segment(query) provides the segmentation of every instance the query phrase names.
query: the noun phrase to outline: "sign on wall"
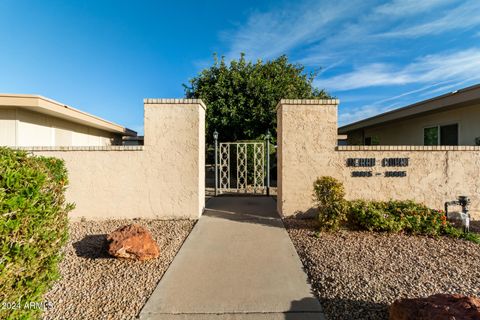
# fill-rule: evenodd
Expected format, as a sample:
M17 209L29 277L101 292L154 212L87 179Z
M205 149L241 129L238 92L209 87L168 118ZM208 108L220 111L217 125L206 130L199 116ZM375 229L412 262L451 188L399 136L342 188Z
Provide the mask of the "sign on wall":
M346 164L347 168L348 166L356 169L350 173L352 177L365 177L382 176L390 178L393 177L406 177L408 173L404 170L399 170L409 166L409 158L385 158L381 159L380 163L382 169L375 170L377 162L375 158L347 158ZM364 168L364 170L359 170L360 168Z

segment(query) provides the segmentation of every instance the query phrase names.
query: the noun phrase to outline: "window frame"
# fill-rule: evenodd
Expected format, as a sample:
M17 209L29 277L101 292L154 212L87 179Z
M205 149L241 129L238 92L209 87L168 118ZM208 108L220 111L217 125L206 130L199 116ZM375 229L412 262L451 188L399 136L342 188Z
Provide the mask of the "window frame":
M434 125L432 125L424 126L422 131L423 137L423 145L426 146L425 143L425 129L435 128L436 126L437 130L437 142L436 146L440 146L441 138L441 127L445 126L456 125L457 125L457 145L460 145L460 125L459 121L454 121L456 122L447 122Z

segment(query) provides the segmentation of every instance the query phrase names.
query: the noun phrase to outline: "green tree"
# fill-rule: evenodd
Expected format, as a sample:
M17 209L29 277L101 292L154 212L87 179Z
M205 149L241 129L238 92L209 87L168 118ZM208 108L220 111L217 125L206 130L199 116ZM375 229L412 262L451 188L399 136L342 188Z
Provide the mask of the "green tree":
M265 62L259 60L255 63L246 60L243 52L238 60L232 60L228 66L223 56L219 61L215 54L213 66L206 68L190 81L190 86L184 85L186 98L201 98L207 104L206 125L207 142L212 142L215 129L219 132L221 141L232 141L262 138L268 129L272 136L276 137L276 105L282 99L296 99L329 98L327 93L314 87L313 82L316 76L316 72L306 73L302 65L289 63L287 56L283 55L274 60Z

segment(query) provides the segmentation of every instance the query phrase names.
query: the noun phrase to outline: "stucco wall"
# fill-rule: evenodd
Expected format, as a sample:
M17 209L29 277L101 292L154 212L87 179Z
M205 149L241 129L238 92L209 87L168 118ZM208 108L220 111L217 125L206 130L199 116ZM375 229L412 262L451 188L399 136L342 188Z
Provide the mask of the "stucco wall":
M404 147L392 146L364 147L356 146L337 147L335 139L337 130L337 100L282 100L277 109L278 127L279 194L278 199L278 211L285 216L314 211L313 191L313 183L317 177L329 175L339 179L344 183L348 199L373 199L377 200L400 199L413 199L424 203L432 207L442 209L444 201L453 200L459 195L466 195L472 198L471 210L476 216L480 211L480 179L480 147L422 147L408 146ZM376 166L372 168L346 167L347 158L376 158ZM409 158L409 167L382 167L381 162L382 158ZM406 171L407 177L384 177L384 171ZM352 171L372 171L373 177L352 177Z
M64 159L69 172L70 185L67 191L68 200L76 203L76 208L71 214L72 218L102 219L113 218L198 218L204 210L204 149L205 107L201 101L194 100L160 99L146 99L144 104L145 118L145 146L124 146L72 148L36 148L31 151L38 155L52 156Z
M380 145L423 145L424 129L426 127L438 126L458 123L459 139L459 145L475 145L475 138L480 136L480 127L478 123L480 116L480 104L456 108L453 110L444 111L416 117L411 119L403 120L363 130L364 137L377 137ZM356 131L349 134L349 142L352 144L363 144L363 141L358 141Z

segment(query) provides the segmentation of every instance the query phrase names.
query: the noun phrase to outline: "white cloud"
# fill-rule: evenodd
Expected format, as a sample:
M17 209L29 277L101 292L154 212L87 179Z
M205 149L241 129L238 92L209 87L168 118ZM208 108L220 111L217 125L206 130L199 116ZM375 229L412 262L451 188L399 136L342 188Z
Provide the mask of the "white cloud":
M409 83L412 79L407 75L403 74L400 72L396 73L391 67L385 64L376 63L362 66L352 72L339 75L330 78L315 80L315 85L321 88L325 88L332 91L339 90L338 91L355 89L364 87L388 85L395 85Z
M392 110L400 106L400 102L396 102L398 103L391 104L387 106L377 105L366 105L356 109L352 110L344 111L340 112L339 117L339 124L340 126L373 116L374 115Z
M480 1L476 0L462 2L461 5L436 14L437 18L407 27L403 26L395 30L381 34L382 37L416 37L430 35L435 35L450 31L461 29L468 29L480 25Z
M317 49L310 50L313 56L308 55L301 58L303 63L325 61L325 56L337 56L327 51L335 52L337 46L354 42L381 41L381 37L388 35L394 35L399 30L391 30L393 22L407 20L412 29L410 33L416 36L414 28L422 29L424 34L431 26L427 23L416 24L408 19L430 13L434 9L457 2L456 0L397 0L376 6L377 1L339 0L334 2L309 1L268 12L256 12L250 15L245 25L233 32L224 32L224 38L230 42L230 50L227 55L228 58L238 57L239 52L246 52L251 58L271 58L287 52L292 49L317 42ZM476 3L467 3L433 24L436 28L435 32L441 32L442 28L447 28L449 22L457 28L462 25L461 13ZM470 20L469 25L474 25L479 18L475 17ZM320 51L322 58L313 53Z
M480 74L480 49L476 48L472 48L454 53L430 55L421 58L412 63L400 68L385 64L374 64L364 65L348 73L340 74L330 78L324 79L316 79L315 85L328 91L342 91L370 87L411 84L416 83L432 83L440 81L464 79L474 77Z
M398 95L391 97L385 98L381 100L376 101L375 104L376 105L384 104L386 102L398 100L404 98L413 94L418 94L426 91L431 94L433 88L437 87L442 86L441 88L446 88L451 86L455 86L455 84L452 85L452 81L450 80L446 80L448 81L443 81L422 87L418 89L408 91ZM445 86L443 86L445 84L449 84ZM435 89L433 90L439 90L437 89L439 88Z
M397 37L413 38L455 30L465 30L480 25L480 0L393 0L385 3L379 0L351 0L323 1L305 0L264 12L254 12L249 15L245 24L232 31L221 32L222 37L228 44L227 59L236 58L244 51L250 59L269 59L294 50L302 51L297 60L307 65L330 64L340 56L344 58L354 56L363 48L375 55L381 54L380 50L371 50L387 39ZM356 51L352 50L352 44L356 44Z
M416 0L395 0L388 3L379 6L374 9L374 12L378 14L393 16L402 16L420 14L425 11L430 10L435 7L442 6L456 1L449 0L424 0L420 1Z
M470 0L458 6L459 0L395 0L376 6L372 4L371 9L357 15L346 23L335 26L330 32L330 36L307 50L301 60L303 64L312 65L332 62L339 58L355 60L360 56L374 58L381 58L398 55L398 48L387 49L384 44L401 36L406 39L433 34L440 34L447 31L456 30L465 30L480 24L480 15L477 15L479 0ZM468 23L462 20L468 16Z
M351 0L339 0L334 2L307 1L294 7L290 6L268 12L256 12L250 15L246 24L233 32L226 32L222 35L230 44L230 49L226 56L230 59L238 57L240 52L244 52L251 58L272 58L285 53L298 46L303 46L322 39L330 34L332 26L336 23L350 17L369 4L369 1Z

